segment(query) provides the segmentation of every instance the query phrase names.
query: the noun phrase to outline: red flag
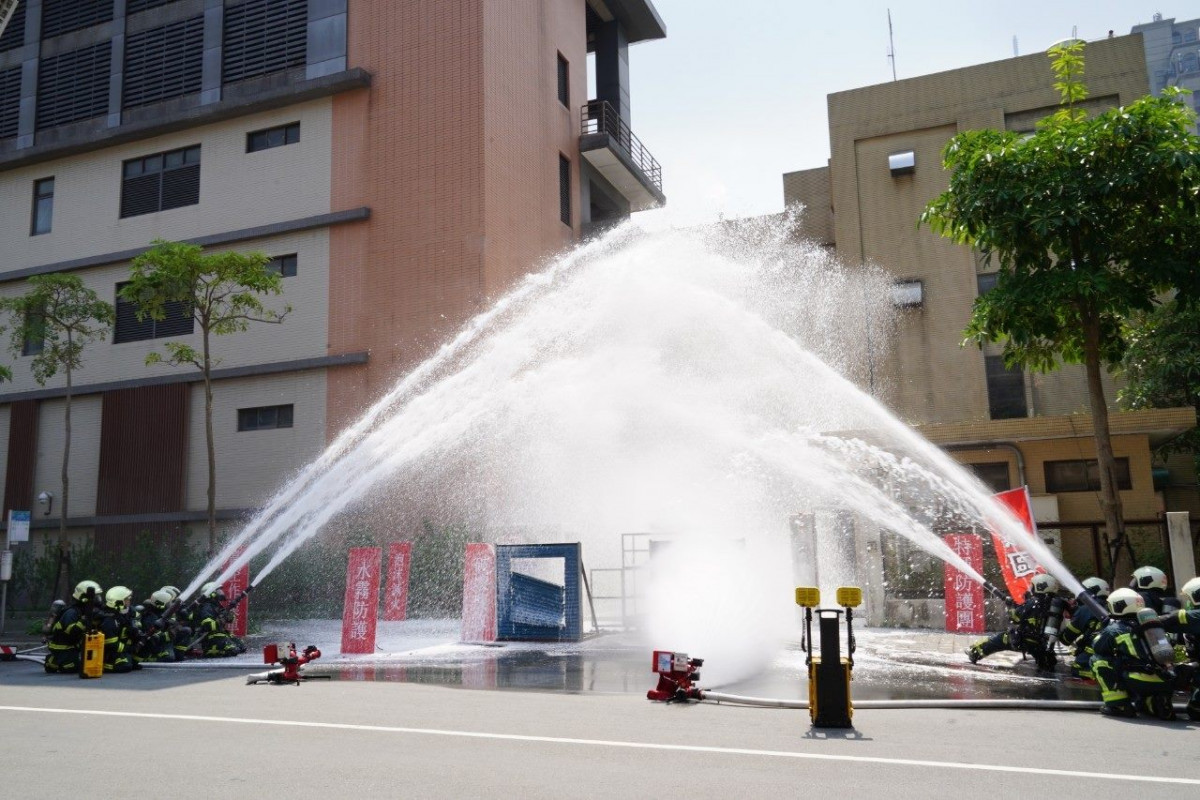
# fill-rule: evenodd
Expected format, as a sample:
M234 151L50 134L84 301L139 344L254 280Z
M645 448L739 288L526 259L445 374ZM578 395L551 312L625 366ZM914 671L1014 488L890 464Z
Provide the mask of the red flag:
M490 642L497 640L496 581L496 559L494 546L490 544L468 543L465 550L463 604L462 623L462 637L464 642Z
M249 567L248 563L237 570L222 587L226 597L231 601L237 599L249 585ZM230 633L240 638L247 637L247 621L249 596L243 598L234 611L234 619L229 628ZM232 557L231 561L240 557L245 548L243 547ZM228 567L228 561L223 568Z
M402 621L406 619L406 613L411 561L412 542L391 542L388 549L387 586L385 594L383 619L387 621Z
M1036 561L1022 548L1008 542L993 529L992 534L993 540L1006 586L1013 600L1018 603L1023 602L1026 592L1034 577L1040 570ZM1033 519L1030 500L1027 487L1021 487L996 494L993 497L1013 513L1031 536L1037 536L1036 525Z
M343 654L374 653L375 641L382 552L378 547L350 548L348 561L341 648Z
M956 633L982 633L985 629L984 600L982 586L947 562L945 568L945 605L946 631ZM982 538L973 534L951 534L944 537L946 544L977 572L983 573Z

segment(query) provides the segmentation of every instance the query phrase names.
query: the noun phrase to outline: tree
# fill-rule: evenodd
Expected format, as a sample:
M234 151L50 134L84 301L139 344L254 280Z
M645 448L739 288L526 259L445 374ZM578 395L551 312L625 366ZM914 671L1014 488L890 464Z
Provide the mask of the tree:
M1131 409L1192 407L1200 411L1200 305L1185 306L1173 299L1149 313L1139 315L1132 320L1128 335L1128 346L1121 364L1128 383L1119 393L1118 399L1122 406ZM1180 452L1193 454L1200 472L1200 427L1196 427L1178 437L1161 445L1155 452L1161 457Z
M260 252L243 253L228 251L206 254L199 245L155 240L152 248L133 260L130 280L122 290L122 298L135 305L138 319L163 320L174 306L191 316L200 334L200 350L185 342L165 342L166 356L154 351L146 357L146 364L190 365L201 371L205 393L205 426L208 463L208 555L212 556L216 549L216 461L212 417L212 369L221 362L212 355L212 337L248 330L249 322L280 323L290 311L290 305L278 310L266 308L263 295L278 295L283 291L280 271L270 269L268 256Z
M1124 541L1122 509L1117 488L1102 370L1118 366L1125 351L1125 320L1135 313L1151 311L1167 291L1178 290L1180 303L1191 303L1200 289L1195 271L1200 259L1200 145L1190 129L1195 117L1173 94L1145 98L1091 117L1075 105L1088 96L1082 80L1084 44L1076 41L1049 51L1062 106L1028 135L1013 131L979 130L957 134L946 147L942 161L951 174L949 189L929 204L919 219L937 234L978 249L984 257L998 261L999 275L995 288L976 300L965 336L975 343L1002 342L1007 365L1041 371L1055 370L1061 362L1084 364L1100 470L1101 506L1114 554Z
M74 274L54 273L29 277L29 291L22 296L0 298L0 312L8 313L11 323L10 349L16 355L32 355L31 371L40 386L62 371L65 381L65 398L63 424L63 451L61 467L61 499L59 521L60 566L66 553L66 534L69 509L69 462L71 443L71 418L74 371L82 365L83 349L91 342L104 337L111 328L115 317L112 305L102 300Z

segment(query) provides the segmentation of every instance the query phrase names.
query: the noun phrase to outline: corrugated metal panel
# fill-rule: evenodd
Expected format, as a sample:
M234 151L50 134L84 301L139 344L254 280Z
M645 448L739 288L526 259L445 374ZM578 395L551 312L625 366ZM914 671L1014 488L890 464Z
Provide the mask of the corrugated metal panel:
M20 401L11 404L7 460L4 497L3 518L7 519L8 511L14 508L21 510L32 510L34 473L36 455L39 405L39 401Z
M187 450L189 384L172 384L105 392L103 398L97 505L97 516L118 514L178 511L184 509Z

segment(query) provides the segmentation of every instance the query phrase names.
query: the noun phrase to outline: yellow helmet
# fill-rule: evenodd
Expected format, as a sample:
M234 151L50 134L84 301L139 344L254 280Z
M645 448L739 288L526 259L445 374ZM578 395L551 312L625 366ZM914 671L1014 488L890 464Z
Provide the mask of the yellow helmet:
M85 580L78 583L73 592L73 597L78 601L83 601L85 600L93 602L100 600L103 594L103 590L99 584L90 580Z
M105 596L105 603L112 610L120 612L127 612L129 609L132 595L132 591L126 587L117 585L109 589Z

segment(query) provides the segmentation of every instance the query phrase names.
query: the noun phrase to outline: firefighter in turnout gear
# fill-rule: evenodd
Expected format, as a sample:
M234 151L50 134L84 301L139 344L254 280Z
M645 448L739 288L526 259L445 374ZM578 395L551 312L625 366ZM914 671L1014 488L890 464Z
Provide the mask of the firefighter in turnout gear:
M140 606L141 612L137 620L140 636L134 655L135 662L172 662L176 661L175 638L172 621L164 616L172 596L162 589L156 591Z
M199 644L203 657L225 657L237 655L245 652L245 646L240 639L231 635L227 629L229 615L224 606L225 596L222 587L215 582L209 582L200 589L201 598L199 604L193 613L196 633L204 635Z
M1060 640L1066 645L1074 647L1074 660L1070 665L1072 676L1088 679L1094 679L1091 667L1091 661L1094 654L1093 643L1096 636L1104 625L1105 619L1101 617L1088 605L1079 603L1073 611L1068 622L1064 625ZM1102 604L1106 601L1110 593L1110 587L1107 581L1098 577L1089 577L1082 582L1083 587Z
M1052 670L1056 662L1055 654L1048 645L1044 630L1051 603L1060 585L1054 577L1044 573L1035 576L1023 602L1018 605L1012 605L1009 612L1012 625L1008 630L977 643L966 651L968 657L973 664L994 653L1005 650L1016 651L1034 658L1039 669Z
M1143 597L1136 590L1123 588L1112 592L1108 599L1108 606L1111 616L1109 624L1098 634L1094 642L1093 672L1100 686L1103 703L1102 713L1114 716L1134 717L1140 712L1163 719L1173 719L1172 692L1173 673L1155 657L1148 635L1153 633L1153 628L1139 620L1138 612L1146 607Z
M105 672L127 673L136 667L133 659L136 642L136 632L131 611L132 591L125 586L114 586L108 590L105 596L107 611L100 624L100 629L105 636L103 666Z
M1200 721L1200 577L1195 577L1184 584L1181 591L1183 608L1161 616L1159 620L1167 632L1181 635L1186 653L1187 663L1179 666L1181 675L1186 675L1186 684L1190 682L1191 692L1187 706L1187 713L1192 720Z
M74 588L73 602L64 609L51 624L47 644L49 652L44 663L45 671L51 673L77 673L81 670L83 641L88 632L97 628L99 621L98 614L103 601L103 590L95 581L83 580Z

